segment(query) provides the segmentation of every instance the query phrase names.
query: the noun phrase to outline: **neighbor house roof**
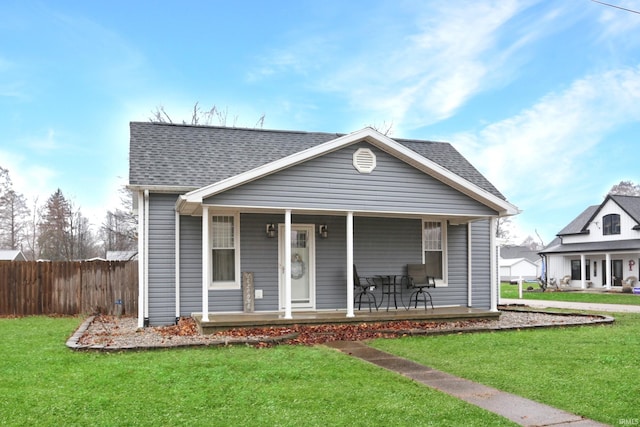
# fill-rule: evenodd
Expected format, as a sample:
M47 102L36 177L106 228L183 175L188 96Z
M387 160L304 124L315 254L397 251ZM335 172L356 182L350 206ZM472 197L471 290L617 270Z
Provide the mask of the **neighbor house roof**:
M106 251L106 260L111 261L123 261L138 260L138 250L133 250L131 251Z
M636 221L637 225L640 224L640 197L636 196L612 195L608 195L600 205L591 206L586 209L568 225L557 234L559 236L587 233L588 224L598 215L598 213L609 200L613 201L621 207L632 219Z
M5 261L26 261L26 258L20 250L8 249L0 249L0 261L4 260Z
M599 209L600 205L594 205L587 208L556 235L560 236L585 233L586 232L586 228L590 220L593 216Z
M499 260L499 266L502 267L511 267L515 265L520 263L529 264L533 266L537 265L536 264L530 260L525 258L511 258L507 259L501 258Z
M532 262L536 262L540 258L537 252L532 250L527 246L501 246L500 249L500 257L504 259L512 259L525 258Z
M151 187L171 187L189 189L197 189L235 176L336 139L345 135L333 133L288 131L183 125L145 122L131 122L130 127L130 161L129 182L130 186ZM398 143L500 199L507 200L492 184L449 143L401 139L392 139Z

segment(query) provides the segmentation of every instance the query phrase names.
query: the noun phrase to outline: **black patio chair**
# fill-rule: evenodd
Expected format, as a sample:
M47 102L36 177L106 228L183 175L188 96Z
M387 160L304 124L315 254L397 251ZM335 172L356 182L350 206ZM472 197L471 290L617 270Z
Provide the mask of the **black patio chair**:
M434 308L431 294L426 289L431 288L435 288L435 278L427 275L426 266L425 264L408 264L407 266L408 286L414 290L410 297L407 309L411 307L412 301L414 304L414 308L416 308L419 301L424 302L425 306L425 310L427 310L427 301L431 304L432 309Z
M358 303L358 310L360 310L363 297L366 297L366 302L369 306L369 311L371 312L371 302L378 312L378 309L375 296L371 290L376 287L368 282L367 278L362 278L357 274L357 270L355 264L353 267L353 275L354 287L356 292L354 298L354 302L357 301Z

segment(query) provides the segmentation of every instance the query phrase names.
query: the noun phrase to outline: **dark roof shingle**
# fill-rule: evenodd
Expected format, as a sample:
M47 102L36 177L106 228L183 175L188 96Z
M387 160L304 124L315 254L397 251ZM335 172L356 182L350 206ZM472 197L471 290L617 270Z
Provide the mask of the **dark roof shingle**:
M340 137L342 134L333 133L289 131L185 125L145 122L130 122L129 184L144 186L168 186L198 188L209 185ZM504 196L449 143L416 140L394 139L399 143L503 200Z

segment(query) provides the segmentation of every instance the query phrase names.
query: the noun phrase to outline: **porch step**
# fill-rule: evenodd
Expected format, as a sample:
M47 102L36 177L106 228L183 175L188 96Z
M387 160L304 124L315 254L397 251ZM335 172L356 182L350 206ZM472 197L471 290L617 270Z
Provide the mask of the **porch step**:
M355 317L348 318L344 310L325 312L294 312L291 319L285 319L282 312L267 312L224 314L209 314L209 322L202 322L202 314L194 314L193 317L197 322L200 333L209 334L229 329L242 328L279 327L297 325L330 324L371 323L408 320L413 321L431 321L442 322L478 319L495 320L499 318L501 312L494 312L464 307L437 307L433 309L413 309L383 310L370 312L364 310L355 312Z

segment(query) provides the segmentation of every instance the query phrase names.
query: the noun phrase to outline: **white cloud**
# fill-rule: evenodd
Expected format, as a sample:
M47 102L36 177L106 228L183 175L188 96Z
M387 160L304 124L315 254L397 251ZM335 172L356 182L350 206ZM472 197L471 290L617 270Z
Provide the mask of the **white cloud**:
M8 170L10 178L13 184L14 190L23 195L30 202L37 198L40 204L54 191L50 186L51 180L59 174L56 171L48 167L37 165L32 165L22 156L16 155L8 151L0 150L1 166Z
M494 2L418 3L404 16L407 25L370 25L381 22L373 10L346 32L324 38L301 39L263 59L262 64L248 78L253 82L289 73L309 75L307 79L316 91L342 94L357 114L368 117L357 121L371 122L371 117L379 117L400 127L414 128L424 126L450 117L472 97L479 93L508 82L521 61L513 58L527 50L527 46L540 37L547 36L555 30L562 15L556 10L534 15L521 28L513 22L532 2L505 1ZM353 40L367 40L361 45Z
M611 145L601 146L608 136L622 126L640 121L640 67L614 70L587 76L574 82L563 91L546 95L531 107L515 116L487 126L476 133L469 132L451 136L457 147L471 162L481 168L482 173L508 197L525 210L546 205L551 209L569 208L571 212L585 208L584 198L590 199L589 203L597 203L601 194L593 193L612 185L593 178L601 175L619 161ZM555 234L564 224L553 224L557 228L546 231Z

